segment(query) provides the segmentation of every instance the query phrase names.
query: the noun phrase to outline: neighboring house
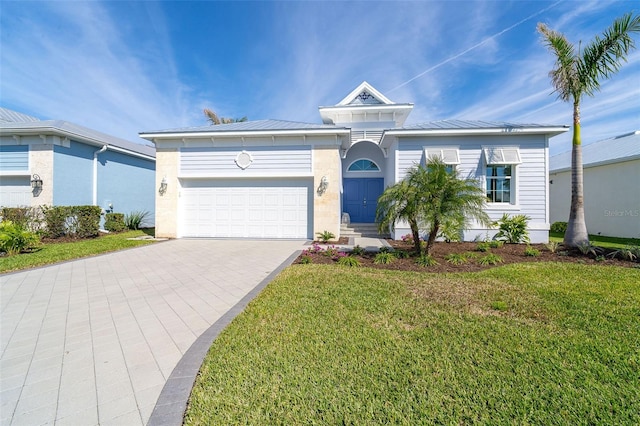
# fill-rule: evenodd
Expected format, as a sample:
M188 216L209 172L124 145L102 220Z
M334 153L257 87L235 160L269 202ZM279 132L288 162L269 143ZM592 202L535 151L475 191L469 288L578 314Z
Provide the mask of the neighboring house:
M633 238L640 238L640 130L583 146L584 205L586 226L589 233L607 236ZM571 197L571 151L550 157L550 223L558 221L566 222L569 217Z
M367 83L363 83L336 105L318 108L324 124L312 124L273 120L263 120L223 125L144 132L140 136L155 143L157 159L156 187L166 182L166 191L156 197L156 235L166 237L312 238L326 229L339 237L341 220L349 218L352 223L374 223L378 198L386 187L402 180L408 169L432 156L440 157L463 175L478 178L487 189L489 215L496 220L504 213L529 215L532 242L548 241L548 138L568 130L566 126L480 122L454 120L402 127L414 105L393 103ZM497 230L474 226L463 235L467 239L491 237ZM398 238L410 231L399 223L393 237Z
M58 120L42 120L0 107L0 206L6 207L52 205L97 205L108 211L127 213L134 211L148 211L152 216L155 208L155 149L151 146L129 142L76 124Z

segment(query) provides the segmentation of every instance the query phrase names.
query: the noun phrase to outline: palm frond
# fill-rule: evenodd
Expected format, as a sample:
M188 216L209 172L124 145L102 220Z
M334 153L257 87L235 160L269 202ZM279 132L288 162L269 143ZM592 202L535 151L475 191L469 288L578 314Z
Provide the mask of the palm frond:
M574 46L568 41L564 35L556 31L549 29L546 25L539 23L537 27L538 31L542 34L544 43L554 54L556 58L556 63L553 69L549 73L553 86L559 97L564 101L568 101L579 92L576 87L579 83L577 65L578 59L575 52Z

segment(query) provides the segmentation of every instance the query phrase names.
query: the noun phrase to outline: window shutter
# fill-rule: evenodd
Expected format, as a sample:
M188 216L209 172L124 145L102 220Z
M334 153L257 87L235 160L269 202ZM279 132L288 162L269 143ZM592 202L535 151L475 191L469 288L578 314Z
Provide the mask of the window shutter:
M484 148L484 152L485 158L487 165L494 165L517 164L521 164L521 158L519 153L519 149L514 147L506 148L507 147L501 148L495 147L497 148Z
M445 164L450 165L455 165L460 164L459 155L458 149L452 148L437 149L429 148L425 148L425 157L427 161L432 158L436 158L440 160Z

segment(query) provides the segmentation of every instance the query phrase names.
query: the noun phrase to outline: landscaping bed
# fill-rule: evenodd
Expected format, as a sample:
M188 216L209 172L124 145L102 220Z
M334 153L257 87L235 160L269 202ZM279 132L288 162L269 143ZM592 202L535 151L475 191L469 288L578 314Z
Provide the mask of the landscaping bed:
M435 242L429 253L437 263L426 267L416 263L417 258L413 252L413 244L396 240L387 240L396 256L390 263L375 263L377 253L366 252L355 256L359 262L359 266L391 270L408 271L418 271L439 273L446 272L474 272L502 265L526 262L564 262L584 264L593 264L632 267L639 267L638 263L613 256L615 249L598 247L595 253L584 254L578 249L568 250L559 245L552 252L548 245L542 244L503 244L498 247L491 247L486 251L478 251L483 243L469 242ZM337 262L342 255L335 255L334 251L340 251L334 245L316 243L297 258L296 263L331 264ZM491 255L497 256L498 260L494 257L495 263L482 264L482 260Z

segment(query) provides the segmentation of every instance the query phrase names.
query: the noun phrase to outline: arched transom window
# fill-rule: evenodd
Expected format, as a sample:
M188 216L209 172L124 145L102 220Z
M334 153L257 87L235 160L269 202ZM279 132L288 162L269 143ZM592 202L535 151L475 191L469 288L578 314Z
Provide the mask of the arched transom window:
M380 169L376 163L368 159L358 159L350 164L347 171L372 171L370 172L380 171Z

